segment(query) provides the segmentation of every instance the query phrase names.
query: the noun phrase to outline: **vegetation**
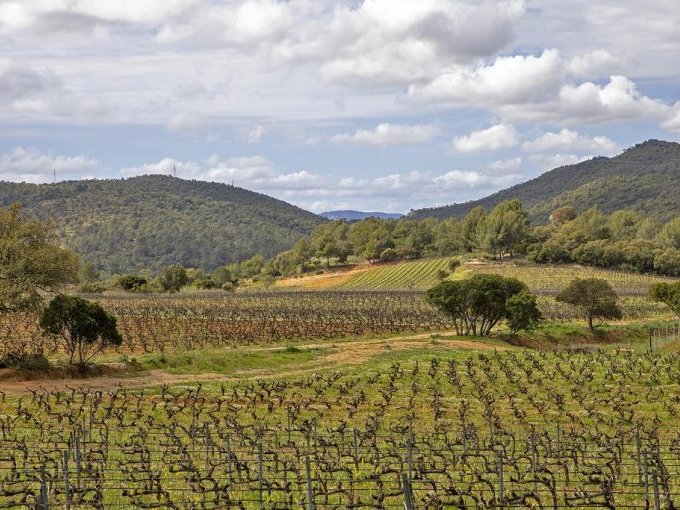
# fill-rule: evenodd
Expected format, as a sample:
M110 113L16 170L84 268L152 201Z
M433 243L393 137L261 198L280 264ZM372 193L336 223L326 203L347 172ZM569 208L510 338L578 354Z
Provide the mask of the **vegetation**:
M617 303L618 297L607 281L593 278L594 279L577 279L571 282L567 288L557 295L557 301L569 304L578 308L587 322L590 331L594 334L596 325L595 319L607 320L614 319L621 319L623 314Z
M677 191L680 187L680 175L678 168L680 157L680 144L655 140L650 140L635 146L612 158L598 157L581 163L556 168L536 178L478 200L460 204L412 211L408 217L412 219L463 217L477 207L491 209L505 200L519 199L526 207L530 218L534 224L544 224L554 210L564 206L574 207L579 212L595 207L607 213L622 209L631 210L660 222L668 221L680 215L680 204L677 199Z
M680 318L680 282L676 282L674 283L657 283L650 288L649 296L652 301L664 303L666 305Z
M68 356L70 366L75 362L82 367L98 353L111 346L118 346L122 344L122 338L117 329L116 319L112 314L105 311L100 305L81 298L72 296L58 295L49 304L42 314L40 321L40 326L47 334L60 337L64 342L64 348Z
M163 269L157 277L157 281L161 289L165 292L171 292L169 293L178 292L183 287L189 283L189 278L186 269L180 265L173 265ZM207 279L204 278L199 280L206 283L202 283L202 287L210 287L207 283Z
M224 184L182 180L167 176L156 175L117 180L88 180L38 185L22 183L0 183L0 206L17 202L23 205L27 214L40 219L54 219L60 241L83 256L106 275L132 273L148 270L155 273L172 264L211 270L226 264L243 260L261 253L269 258L293 246L296 241L324 221L319 217L286 203L267 196Z
M0 209L0 313L5 313L36 309L43 303L43 293L54 292L67 283L76 281L79 263L77 256L72 251L59 247L54 243L52 226L48 223L25 219L21 207L16 204L6 209Z
M424 350L382 354L355 368L338 371L333 367L290 378L253 378L225 384L195 384L160 388L155 391L73 389L64 393L37 391L20 399L1 398L0 415L5 417L1 439L3 466L17 475L0 479L0 505L8 507L82 508L86 507L307 508L345 508L378 501L383 508L402 508L408 493L420 508L501 508L580 508L677 507L680 480L677 476L677 382L680 375L680 359L674 354L535 352L525 350L464 352Z
M514 333L521 329L530 329L539 322L541 316L534 297L528 294L526 286L516 279L492 275L478 274L467 280L441 282L427 292L427 301L446 314L452 321L457 334L462 335L488 336L496 325L503 320L510 319L511 327Z

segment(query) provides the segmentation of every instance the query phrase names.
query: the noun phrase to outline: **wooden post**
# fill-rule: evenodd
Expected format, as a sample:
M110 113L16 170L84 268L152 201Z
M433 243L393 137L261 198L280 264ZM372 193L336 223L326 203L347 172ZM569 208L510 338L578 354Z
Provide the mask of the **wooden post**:
M502 509L504 506L504 502L505 498L504 493L504 476L503 455L503 451L500 447L497 453L498 461L498 472L499 488L498 486L499 492L499 503L498 507Z
M69 468L68 463L69 454L68 450L63 452L63 474L65 490L65 504L66 510L70 510L71 506L70 491Z
M652 471L652 481L654 493L654 509L656 510L660 510L660 499L659 492L658 479L656 469Z
M315 510L313 489L312 485L311 470L309 455L305 456L306 477L307 485L307 490L308 510Z
M402 483L404 494L404 502L405 510L416 510L412 489L411 483L408 477L408 473L402 473Z

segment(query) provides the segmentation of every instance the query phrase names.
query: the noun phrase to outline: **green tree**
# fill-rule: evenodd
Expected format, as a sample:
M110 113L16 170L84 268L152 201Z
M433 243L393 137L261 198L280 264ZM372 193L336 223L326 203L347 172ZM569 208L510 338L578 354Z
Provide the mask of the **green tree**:
M650 288L649 295L650 299L655 302L660 302L666 304L680 319L680 282L673 283L657 283Z
M494 258L498 255L502 261L504 252L512 254L513 246L527 240L529 227L528 216L519 200L511 200L502 202L496 206L486 218L482 231L482 247L494 256Z
M595 328L601 324L595 325L595 320L599 320L604 321L610 319L614 320L622 318L622 312L617 302L618 296L611 286L606 280L594 278L587 279L576 279L571 282L566 289L556 296L557 301L569 304L578 308L587 322L590 332L595 333Z
M119 277L116 283L117 286L128 292L138 292L142 290L148 284L148 280L146 278L136 275L124 275Z
M20 205L13 205L8 208L0 209L0 312L11 312L37 308L43 303L43 294L58 291L64 284L76 282L79 264L78 257L70 250L57 246L54 241L54 229L52 224L23 218Z
M173 293L178 291L189 282L187 271L182 265L173 265L167 267L161 271L157 278L158 285L160 286L163 291Z
M97 354L107 347L112 346L118 346L122 344L122 338L117 329L116 317L105 311L99 304L74 296L57 295L49 304L43 312L40 322L41 328L48 334L60 337L64 340L64 346L69 358L69 364L73 365L76 359L79 366L83 366Z
M506 305L506 321L513 335L522 330L526 331L530 331L539 326L543 318L537 304L537 297L525 291L519 293L508 298Z
M526 286L519 280L492 274L477 274L466 280L454 281L443 281L434 287L428 290L427 297L428 302L435 306L450 317L453 321L457 333L463 335L471 334L484 336L489 335L494 327L503 320L508 319L508 301L514 296L523 292L528 292Z

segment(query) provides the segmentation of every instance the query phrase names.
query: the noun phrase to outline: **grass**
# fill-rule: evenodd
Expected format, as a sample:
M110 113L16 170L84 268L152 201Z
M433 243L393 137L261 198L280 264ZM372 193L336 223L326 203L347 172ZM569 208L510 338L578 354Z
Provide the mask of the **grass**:
M317 359L328 353L330 349L314 348L304 348L291 345L284 348L253 350L236 349L228 350L205 350L166 354L152 354L139 357L136 361L146 370L161 369L170 374L192 374L213 373L227 375L237 374L250 371L262 371L266 373L273 373L289 367L308 363Z

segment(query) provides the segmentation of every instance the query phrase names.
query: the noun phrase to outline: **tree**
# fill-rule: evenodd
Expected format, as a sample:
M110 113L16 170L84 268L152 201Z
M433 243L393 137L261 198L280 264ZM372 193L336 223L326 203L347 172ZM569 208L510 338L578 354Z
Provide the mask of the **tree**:
M79 261L77 255L70 250L57 246L53 241L54 227L49 223L25 219L22 215L21 205L16 204L4 209L0 209L0 312L8 312L35 309L43 303L43 294L57 292L64 284L77 282Z
M118 346L122 344L122 338L117 329L116 317L105 311L99 304L74 296L57 295L50 303L44 311L40 321L41 328L48 334L61 337L64 341L65 349L69 356L69 364L73 365L76 358L79 365L83 366L97 354L107 347L112 346Z
M579 309L582 316L586 319L590 331L594 334L595 328L602 324L595 325L595 320L599 319L602 321L609 319L615 320L622 318L622 312L617 303L618 296L606 280L594 278L587 279L576 279L571 282L568 287L555 297L557 301L573 305Z
M427 291L427 301L452 318L457 333L463 335L471 334L485 336L490 334L492 329L501 321L509 318L508 311L508 301L514 296L523 292L528 292L526 286L519 280L492 274L477 274L466 280L454 281L444 281Z
M564 206L557 209L552 212L549 218L550 222L555 226L558 227L567 222L574 220L578 216L577 211L573 207L569 206Z
M189 282L188 274L185 268L180 265L173 265L167 267L161 271L157 278L157 282L163 291L173 293L178 291Z
M509 252L511 256L513 246L524 241L528 236L528 216L519 200L510 200L502 202L496 206L486 218L482 232L482 244L485 250L492 254L495 258L497 254L502 261L504 252Z
M147 279L143 277L135 275L125 275L120 277L119 277L116 283L119 287L128 292L138 292L142 290L148 283Z
M508 298L506 305L506 321L513 335L522 330L526 331L530 331L538 327L543 318L541 313L537 305L537 297L525 291L519 293Z
M674 283L659 283L655 284L650 288L649 295L650 299L655 302L660 302L666 304L680 319L680 282L676 282Z

